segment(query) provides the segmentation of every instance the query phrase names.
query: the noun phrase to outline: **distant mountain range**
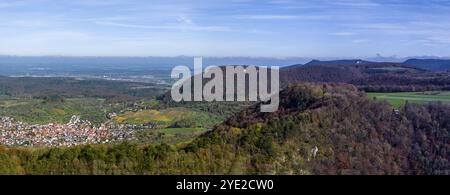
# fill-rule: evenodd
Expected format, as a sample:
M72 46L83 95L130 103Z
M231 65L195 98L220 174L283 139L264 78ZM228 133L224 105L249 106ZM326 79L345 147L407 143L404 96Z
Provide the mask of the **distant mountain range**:
M426 70L435 71L446 71L450 70L450 59L410 59L398 64L402 64L411 66ZM341 66L348 65L363 65L372 64L387 63L385 62L375 62L358 59L352 59L348 60L335 60L327 61L313 60L303 65L309 66L318 65L337 65Z
M406 64L418 67L423 69L435 71L446 71L450 70L450 60L446 59L410 59L404 62L404 64Z
M370 64L375 62L364 61L366 60L354 59L350 59L352 60L339 60L327 61L313 60L305 64L306 66L321 65L351 65L366 64Z
M435 71L404 63L380 62L372 62L361 60L347 60L325 61L314 60L304 65L295 65L286 67L281 69L280 75L282 86L287 86L292 84L306 82L317 83L323 82L346 83L352 84L365 91L382 91L386 92L411 91L438 90L446 90L450 89L450 78L449 74L441 71Z

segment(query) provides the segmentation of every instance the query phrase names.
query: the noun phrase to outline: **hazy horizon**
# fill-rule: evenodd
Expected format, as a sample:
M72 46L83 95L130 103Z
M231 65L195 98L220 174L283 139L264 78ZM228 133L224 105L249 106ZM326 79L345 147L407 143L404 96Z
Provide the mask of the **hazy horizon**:
M286 56L282 57L278 56L206 56L184 55L161 56L153 55L143 56L121 55L16 55L0 54L0 57L13 58L134 58L138 59L143 58L164 58L168 59L183 58L193 59L195 57L202 57L208 59L266 59L289 60L293 60L297 59L306 60L319 60L323 61L340 60L351 60L384 61L389 62L400 61L410 59L443 59L447 60L450 59L450 56L429 56L425 55L417 56L383 56L379 55L367 56L349 56L335 57L317 56L313 57L301 56Z

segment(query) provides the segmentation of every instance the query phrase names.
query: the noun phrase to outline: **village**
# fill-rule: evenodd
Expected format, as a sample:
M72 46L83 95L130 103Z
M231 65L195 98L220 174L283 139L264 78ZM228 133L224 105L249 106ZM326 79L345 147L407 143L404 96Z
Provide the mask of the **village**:
M121 125L109 122L96 126L92 125L88 120L81 120L79 116L72 116L70 120L67 124L54 124L52 123L44 125L32 125L18 121L17 121L10 117L0 117L0 144L10 146L72 146L88 144L99 144L132 139L133 129L126 125Z

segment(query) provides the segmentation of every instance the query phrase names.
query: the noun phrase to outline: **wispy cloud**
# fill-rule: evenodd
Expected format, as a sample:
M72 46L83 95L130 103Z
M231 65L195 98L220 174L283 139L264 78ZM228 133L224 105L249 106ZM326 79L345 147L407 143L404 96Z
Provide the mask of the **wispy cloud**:
M186 16L180 16L177 18L177 22L178 21L181 23L188 25L192 25L195 23L191 20L193 19L191 19Z
M8 2L0 2L0 9L3 8L8 8L15 7L19 6L26 5L27 1L10 1Z
M191 31L198 31L219 32L228 32L233 31L229 28L224 26L205 26L191 25L179 24L157 25L147 25L135 24L121 23L115 22L101 21L97 21L96 24L105 26L109 26L127 28L143 29L164 30L170 30Z
M268 14L264 15L237 15L234 17L238 19L257 20L314 20L327 19L331 18L327 15L277 15Z
M415 1L407 0L313 0L309 1L289 0L200 0L196 1L134 0L62 0L58 1L44 0L24 0L12 1L0 0L0 54L24 51L31 53L47 49L46 51L63 51L67 53L80 53L76 48L86 53L90 51L103 54L120 52L111 50L112 46L128 49L127 53L145 53L139 49L157 53L185 54L195 50L199 53L204 52L216 52L221 55L259 53L278 55L363 55L369 55L379 51L391 55L399 54L418 55L425 53L446 54L450 53L450 16L450 1L444 0ZM198 43L202 43L202 49L196 50Z
M366 43L370 41L366 39L354 39L356 40L352 40L351 42L357 44Z
M49 25L47 21L39 20L12 20L8 21L0 23L0 26L16 28L38 28L45 27Z
M330 35L337 36L352 36L357 34L358 33L350 32L332 32L334 33L330 33Z
M241 16L236 16L236 18L243 19L248 19L265 20L283 20L298 19L299 17L300 16L292 15L239 15Z
M381 6L381 4L375 2L370 0L332 0L331 3L337 5L341 6L354 7L370 7Z

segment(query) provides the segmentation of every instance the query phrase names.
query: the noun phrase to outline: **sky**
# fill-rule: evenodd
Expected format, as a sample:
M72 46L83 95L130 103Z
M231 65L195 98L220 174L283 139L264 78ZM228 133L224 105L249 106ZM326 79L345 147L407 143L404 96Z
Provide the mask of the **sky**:
M354 57L379 55L384 56L437 56L446 57L450 56L450 0L267 0L51 0L0 0L0 55L15 55L112 56L248 56L279 57Z

